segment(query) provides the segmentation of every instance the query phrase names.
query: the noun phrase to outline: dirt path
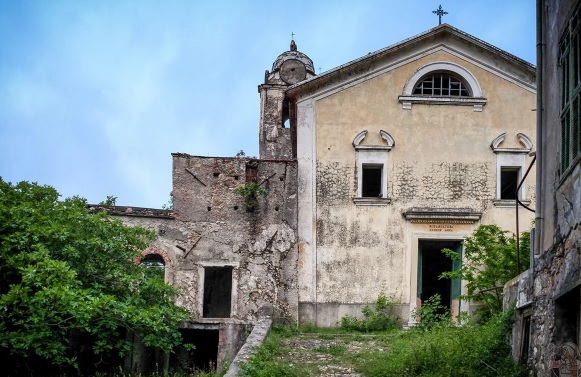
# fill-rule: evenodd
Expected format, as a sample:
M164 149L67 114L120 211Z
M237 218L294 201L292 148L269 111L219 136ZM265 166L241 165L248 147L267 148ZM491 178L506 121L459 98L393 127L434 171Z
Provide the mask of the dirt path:
M381 350L386 347L385 342L377 339L371 336L355 336L333 335L309 334L298 334L282 340L281 345L285 352L279 358L307 374L304 376L315 377L363 377L363 375L355 371L352 360L357 354L371 350Z

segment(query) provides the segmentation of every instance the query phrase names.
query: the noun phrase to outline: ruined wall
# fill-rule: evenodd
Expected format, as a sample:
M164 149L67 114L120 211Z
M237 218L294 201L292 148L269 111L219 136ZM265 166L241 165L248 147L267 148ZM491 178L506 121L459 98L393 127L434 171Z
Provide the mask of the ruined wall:
M301 320L331 327L345 314L358 314L363 305L374 302L381 291L402 303L401 314L405 319L416 305L416 292L418 239L460 240L467 236L481 223L494 223L508 230L515 231L514 206L502 206L497 204L497 156L489 145L499 134L506 133L504 148L523 148L517 138L517 133L524 133L534 141L535 117L535 93L499 77L493 73L445 51L437 51L352 85L346 85L319 97L301 99L298 106L299 138L300 193L305 193L299 205L301 245L306 252L299 256L299 265L306 267L300 271ZM445 61L459 64L472 72L479 82L487 102L482 112L476 112L472 106L414 104L410 111L403 109L398 97L410 76L419 68L433 61ZM365 129L367 133L360 148L386 147L379 131L386 131L396 141L384 159L387 172L387 195L372 205L357 203L359 151L354 146L354 138ZM435 228L405 220L409 211L426 211L438 208L450 212L469 212L477 214L477 219L446 220L449 232L434 232ZM525 199L534 205L534 167L525 185ZM521 210L520 230L529 230L533 214ZM526 169L532 158L526 155ZM308 136L316 138L311 144Z
M175 222L173 245L178 267L175 272L174 283L185 292L178 302L190 310L195 318L202 317L204 273L205 267L232 266L232 319L257 320L259 309L265 305L275 307L281 315L296 318L297 305L296 190L296 167L294 162L262 161L239 158L213 158L195 157L183 154L174 154L173 178L174 182L173 189L174 210L178 215ZM248 208L241 196L234 193L234 189L243 185L253 180L268 192L265 196L259 196L257 208Z
M161 255L166 262L166 281L180 289L182 293L177 299L178 304L188 309L194 321L216 322L216 319L203 319L205 269L213 267L232 267L232 289L231 316L224 321L253 321L257 319L261 308L272 308L276 315L296 320L297 314L297 280L296 163L291 161L261 161L244 158L218 158L196 157L183 154L174 154L173 177L173 211L167 211L120 207L114 212L130 225L139 225L155 231L158 237L143 254L154 253ZM242 186L253 180L268 192L265 196L258 195L258 205L253 208L247 206L243 197L233 192L235 188Z

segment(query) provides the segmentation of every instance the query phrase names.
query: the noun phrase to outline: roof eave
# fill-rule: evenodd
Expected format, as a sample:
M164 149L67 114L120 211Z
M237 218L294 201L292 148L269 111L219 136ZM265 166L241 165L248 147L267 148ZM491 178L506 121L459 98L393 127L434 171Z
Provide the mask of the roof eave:
M287 95L291 97L297 97L303 92L308 91L313 88L319 86L323 83L331 80L345 71L355 71L360 66L393 53L398 50L416 44L425 39L430 38L440 33L449 33L468 41L481 48L500 56L523 69L531 74L536 74L536 66L520 58L452 26L444 23L426 31L359 58L346 63L335 68L289 87L286 91Z

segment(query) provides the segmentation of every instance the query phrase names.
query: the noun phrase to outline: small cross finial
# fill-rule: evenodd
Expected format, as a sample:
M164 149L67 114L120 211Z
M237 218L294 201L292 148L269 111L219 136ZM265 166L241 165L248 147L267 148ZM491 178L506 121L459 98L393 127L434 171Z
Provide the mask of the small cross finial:
M291 40L294 40L294 34L295 36L294 32L291 32Z
M431 12L437 15L438 15L439 19L439 25L441 25L441 20L444 15L448 14L448 12L444 11L441 6L440 4L438 8L438 9L434 11Z

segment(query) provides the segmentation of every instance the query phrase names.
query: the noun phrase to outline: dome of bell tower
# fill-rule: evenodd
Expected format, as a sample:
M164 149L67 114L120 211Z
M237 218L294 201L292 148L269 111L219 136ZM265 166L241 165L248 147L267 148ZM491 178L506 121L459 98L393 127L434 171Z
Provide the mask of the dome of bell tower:
M273 64L271 72L273 73L281 68L284 62L288 60L297 60L303 63L306 69L306 71L313 75L315 75L314 65L312 60L305 54L297 50L296 42L292 39L290 46L290 50L283 53L278 56Z

